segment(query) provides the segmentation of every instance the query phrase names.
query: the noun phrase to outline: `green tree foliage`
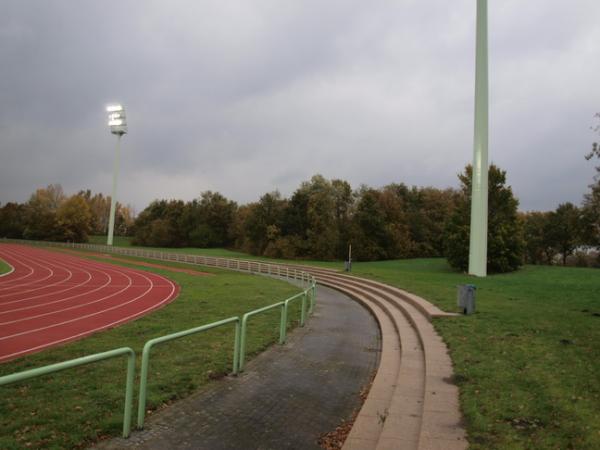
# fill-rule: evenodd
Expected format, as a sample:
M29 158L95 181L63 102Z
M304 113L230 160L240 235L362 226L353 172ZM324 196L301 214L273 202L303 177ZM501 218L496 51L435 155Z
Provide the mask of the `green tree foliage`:
M281 194L277 191L264 194L257 203L250 204L245 219L243 226L243 230L245 234L244 245L244 249L254 254L264 254L273 255L273 245L280 238L286 201L282 199Z
M322 175L315 175L308 182L303 182L285 205L282 221L281 236L273 243L272 248L277 256L311 257L321 259L332 259L342 257L347 250L351 213L353 198L351 186L343 180L326 180Z
M404 242L401 248L390 257L438 257L444 255L444 231L448 220L455 207L457 192L451 189L442 190L430 187L420 188L415 187L409 188L403 184L392 184L383 189L383 194L392 191L394 202L386 201L388 207L400 212L389 215L389 220L393 221L397 226L406 227L409 234L408 241Z
M581 236L582 225L581 214L579 208L571 203L567 202L558 206L556 210L550 213L546 233L551 244L560 254L562 259L563 265L566 265L567 259L573 252L577 246L582 243Z
M140 213L135 222L135 233L132 242L136 245L156 246L165 247L180 247L185 245L187 241L183 231L180 226L185 212L185 205L183 201L179 200L154 200L146 209Z
M353 233L352 237L353 249L353 255L356 260L363 260L367 261L371 260L386 259L388 255L387 247L390 242L386 229L385 212L379 200L380 192L374 189L363 186L359 192L359 199L353 217Z
M506 173L493 164L489 167L488 186L488 238L487 269L489 273L502 273L516 270L522 263L524 246L522 228L517 215L518 201L514 196L510 187L506 185ZM464 173L459 175L461 189L457 207L450 220L446 229L446 255L451 266L457 269L465 271L468 267L471 190L472 167L468 165Z
M309 225L307 232L307 244L310 255L318 259L334 259L339 237L338 232L335 215L335 198L332 186L330 182L320 175L316 175L311 180L304 188L309 191L309 198L307 214Z
M197 247L221 247L231 245L233 241L232 228L237 207L236 203L227 199L219 193L207 191L202 193L200 199L194 200L186 205L182 219L183 233L187 235L187 245Z
M557 252L549 236L550 226L550 212L541 212L533 211L521 214L521 220L523 224L525 244L525 262L532 264L546 264L551 265Z
M25 222L26 212L26 206L21 204L9 202L0 209L0 237L17 239L22 238L26 226Z

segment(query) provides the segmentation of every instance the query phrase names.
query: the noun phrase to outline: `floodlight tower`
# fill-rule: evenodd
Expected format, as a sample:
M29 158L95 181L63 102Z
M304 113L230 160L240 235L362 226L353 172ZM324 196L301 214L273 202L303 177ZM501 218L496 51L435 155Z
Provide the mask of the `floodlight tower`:
M487 0L477 0L476 58L475 103L474 147L471 184L472 182L472 191L469 257L469 274L481 277L485 277L487 273L487 240L488 218L488 51L487 28Z
M121 104L108 105L106 109L108 113L108 124L112 134L117 135L117 141L114 166L110 215L109 220L109 225L107 241L107 246L112 246L113 242L114 226L116 210L116 199L117 183L119 172L120 146L120 141L123 135L127 133L127 127L125 109Z

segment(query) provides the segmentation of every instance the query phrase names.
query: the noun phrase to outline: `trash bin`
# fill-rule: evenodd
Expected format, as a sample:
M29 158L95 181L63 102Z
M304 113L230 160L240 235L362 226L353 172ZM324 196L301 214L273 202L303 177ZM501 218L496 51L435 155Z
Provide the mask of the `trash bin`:
M471 284L464 285L458 285L458 294L457 299L458 307L462 310L464 314L471 314L475 312L475 294L476 286Z
M348 261L344 261L345 265L345 271L350 273L352 265L352 261L350 260L346 260Z

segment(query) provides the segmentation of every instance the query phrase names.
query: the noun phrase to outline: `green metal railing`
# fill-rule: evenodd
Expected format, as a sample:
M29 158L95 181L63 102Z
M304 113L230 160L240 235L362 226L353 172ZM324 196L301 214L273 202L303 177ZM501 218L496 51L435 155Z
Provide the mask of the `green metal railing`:
M240 321L239 317L230 317L230 318L183 331L152 339L146 342L143 348L140 381L138 409L137 427L141 429L144 424L146 400L148 371L151 348L155 345L205 331L235 322L234 352L233 361L233 373L237 375L238 371L240 349L239 351L240 341Z
M132 409L133 389L135 370L135 353L129 346L91 355L41 367L0 377L0 386L17 382L83 365L124 355L128 356L124 413L123 424L123 437L126 438L130 435Z
M279 343L284 344L286 340L288 316L289 304L293 301L299 298L302 298L300 322L300 326L304 326L307 312L306 308L308 295L314 289L314 285L304 291L289 298L284 301L280 302L257 309L244 314L242 318L241 326L240 343L239 371L243 370L245 364L245 360L247 341L247 326L249 318L255 315L277 308L281 308L279 331Z
M281 308L280 323L279 343L284 345L285 341L287 323L287 319L285 307L285 302L280 302L251 311L243 315L242 319L240 339L240 348L239 371L243 371L245 363L247 332L247 323L249 318L255 315L277 308Z

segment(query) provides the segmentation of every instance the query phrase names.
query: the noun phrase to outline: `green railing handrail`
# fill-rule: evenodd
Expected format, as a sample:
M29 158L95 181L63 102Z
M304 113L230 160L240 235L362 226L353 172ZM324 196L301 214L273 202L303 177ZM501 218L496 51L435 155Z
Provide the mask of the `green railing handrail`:
M152 339L146 342L143 348L142 355L142 361L140 377L140 383L138 407L137 427L141 429L144 423L145 413L147 384L150 350L154 345L177 339L183 337L193 334L198 333L231 323L235 322L234 352L233 361L233 373L237 375L239 363L239 351L240 321L239 317L230 317L230 318L208 324L179 332Z
M309 305L309 315L312 315L314 311L316 297L317 295L317 284L315 280L313 280L311 284L310 291L311 289L311 296Z
M301 312L300 325L302 328L305 324L306 312L307 294L307 290L297 294L285 300L284 303L285 316L287 320L288 305L293 301L299 298L302 298L301 307Z
M246 346L247 326L248 319L252 316L280 307L281 308L280 323L279 329L280 329L279 343L281 344L285 343L285 339L287 323L287 318L285 315L285 302L283 301L248 312L243 315L241 324L240 345L239 371L243 371L245 363Z
M126 381L125 403L123 423L123 438L129 437L131 425L132 404L133 394L133 387L135 371L135 353L130 347L123 347L115 349L66 361L24 371L0 377L0 386L13 383L79 366L127 354L128 358Z
M306 316L306 307L307 299L310 295L311 299L308 313L312 313L312 308L314 304L312 300L315 290L316 282L303 291L283 301L248 312L243 315L241 324L240 345L239 371L243 370L245 363L246 346L247 336L247 327L248 319L253 316L280 307L281 309L279 332L279 343L284 344L286 340L288 311L288 306L290 302L298 298L302 297L302 301L300 325L304 327Z

